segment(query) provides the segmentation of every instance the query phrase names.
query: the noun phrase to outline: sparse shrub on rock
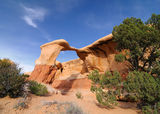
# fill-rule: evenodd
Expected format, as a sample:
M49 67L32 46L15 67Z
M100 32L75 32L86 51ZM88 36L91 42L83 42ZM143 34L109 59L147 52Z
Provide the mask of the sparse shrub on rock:
M63 114L84 114L83 109L82 111L81 107L77 106L75 103L71 102L61 102L55 100L51 101L43 101L42 104L43 106L47 106L47 108L53 106L57 108L53 108L56 110L51 110L54 112L46 111L48 113Z
M83 99L83 97L81 93L82 92L78 92L75 94L78 99Z
M69 114L84 114L81 108L77 106L72 103L70 103L66 104L69 105L65 107L65 111L67 111L64 113Z
M113 74L109 72L107 72L104 74L98 74L100 73L96 70L91 73L90 74L88 78L92 80L92 82L91 91L96 94L96 98L99 103L104 106L106 106L112 108L113 105L117 105L117 97L120 96L121 90L121 85L122 79L119 73L118 72L114 72Z
M145 114L147 112L150 114L149 112L153 112L151 114L154 112L160 113L160 85L159 87L160 82L160 78L152 76L152 75L146 72L138 71L134 71L130 72L125 80L122 80L122 79L119 73L115 72L113 74L109 72L108 72L104 74L99 74L98 71L93 71L89 76L88 78L92 80L92 82L91 91L96 94L97 101L103 106L106 106L111 108L115 105L116 105L118 100L133 102L137 102L139 108L143 110L141 111Z
M43 96L48 94L48 92L47 87L35 81L29 81L29 85L30 83L29 88L31 92L32 93L39 96Z
M24 78L23 74L19 73L21 72L21 69L17 67L19 66L10 60L8 59L0 59L0 97L4 97L8 95L11 97L17 97L23 95L23 90L24 84L26 83L25 76Z
M124 62L125 60L125 56L122 54L116 54L115 57L115 61L118 62Z

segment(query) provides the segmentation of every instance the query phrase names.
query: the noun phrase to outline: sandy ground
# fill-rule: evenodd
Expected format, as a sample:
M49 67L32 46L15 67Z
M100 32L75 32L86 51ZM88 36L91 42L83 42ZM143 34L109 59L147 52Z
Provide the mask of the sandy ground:
M137 109L136 108L136 104L132 103L119 102L119 105L113 108L114 109L109 109L102 107L99 106L97 102L94 94L89 91L91 90L85 89L79 89L74 90L71 90L66 93L63 95L60 93L56 94L52 94L47 96L39 97L41 96L30 95L30 99L28 101L28 108L22 109L18 109L14 108L15 106L21 98L17 98L15 99L7 97L3 98L0 98L0 114L58 114L60 113L56 106L54 104L52 105L44 105L45 102L50 102L57 101L58 103L67 102L71 102L75 104L82 109L85 114L136 114L141 111ZM83 99L78 99L75 94L77 93L78 92L82 93Z

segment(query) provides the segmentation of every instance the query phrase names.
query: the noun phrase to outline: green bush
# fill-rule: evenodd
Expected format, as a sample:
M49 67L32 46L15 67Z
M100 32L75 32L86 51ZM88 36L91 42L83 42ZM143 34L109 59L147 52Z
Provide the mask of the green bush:
M95 70L89 74L88 78L94 82L95 83L99 83L100 79L99 81L99 77L100 75L98 70Z
M79 91L78 93L77 91L76 96L78 99L82 99L83 97L81 93Z
M132 73L131 71L126 79L123 84L124 88L123 88L126 92L131 94L134 95L135 98L138 99L140 108L142 108L142 112L146 113L147 111L149 114L150 110L159 112L160 114L160 88L159 83L160 85L160 79L156 77L154 77L150 74L145 72L133 71Z
M141 102L147 104L145 103L150 104L155 104L155 103L160 101L160 89L159 82L158 78L156 78L149 74L145 72L133 71L134 72L130 72L126 80L125 80L123 85L126 92L127 91L129 93L134 93L135 96L139 99L140 99Z
M142 113L145 114L152 114L153 110L152 110L151 106L143 106L142 109Z
M30 84L29 88L31 92L32 93L39 96L43 96L47 94L48 92L47 88L45 88L47 87L35 81L30 81L29 84Z
M120 62L124 62L125 60L125 56L122 54L116 54L115 57L115 61Z
M108 72L104 74L99 74L98 71L92 71L94 72L90 73L89 77L92 81L91 91L96 94L97 101L103 106L112 107L112 106L117 104L117 100L122 100L132 102L137 102L139 108L141 108L143 113L145 114L146 112L150 113L149 112L157 114L160 113L160 85L159 87L160 82L160 78L155 77L150 74L145 72L135 71L129 73L126 79L122 81L122 79L119 73L117 72L113 72L113 74L109 72Z
M68 107L65 108L65 110L66 114L84 114L84 113L81 108L76 105L72 103L68 103Z
M0 59L0 97L4 97L8 95L11 97L17 97L22 95L23 93L23 89L25 82L26 82L25 77L21 76L24 75L20 73L21 71L20 67L19 69L17 65L17 64L14 63L8 59Z
M123 99L120 100L124 101L133 102L138 102L140 100L133 94L128 94L126 95L125 95Z
M119 73L118 72L114 72L113 74L109 72L105 72L107 73L101 75L97 70L96 70L91 73L90 74L88 78L92 80L92 82L91 91L96 94L96 98L99 103L104 106L106 106L112 108L113 105L117 105L117 97L120 96L121 90L121 83L122 79Z
M160 78L160 61L156 61L156 62L153 68L152 69L152 74Z

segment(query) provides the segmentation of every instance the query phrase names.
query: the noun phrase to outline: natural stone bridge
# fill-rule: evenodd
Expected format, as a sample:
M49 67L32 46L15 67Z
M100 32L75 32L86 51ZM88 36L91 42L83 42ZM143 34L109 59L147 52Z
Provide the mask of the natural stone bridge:
M48 83L52 83L54 79L66 75L71 75L75 73L79 73L83 74L84 73L89 72L95 69L99 70L100 72L111 71L120 71L121 73L125 72L126 68L127 67L123 64L125 63L119 63L115 62L114 57L117 52L115 49L116 43L111 39L113 38L112 34L110 34L106 36L85 47L78 49L75 48L70 46L68 42L62 39L53 41L40 46L41 50L41 54L39 58L35 61L36 65L34 70L29 78L29 79L34 80L36 80L40 82ZM79 57L79 59L71 60L72 61L62 63L63 68L63 72L56 68L55 66L60 66L61 63L57 62L56 59L60 53L60 51L69 51L67 50L72 51L76 51L76 52Z

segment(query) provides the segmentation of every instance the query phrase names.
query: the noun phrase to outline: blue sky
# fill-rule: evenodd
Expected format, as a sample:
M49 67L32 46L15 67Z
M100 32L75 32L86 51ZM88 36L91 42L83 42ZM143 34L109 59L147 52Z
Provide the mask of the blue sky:
M24 72L33 70L35 64L35 60L40 56L40 45L58 39L64 39L68 41L70 45L74 47L79 48L83 47L89 44L102 37L111 33L115 25L119 25L126 17L132 17L141 18L144 22L150 17L152 13L160 14L160 0L0 0L0 58L9 58L19 64L20 67L22 67ZM62 62L77 58L76 52L70 51L64 51L66 52L61 52L57 59Z

